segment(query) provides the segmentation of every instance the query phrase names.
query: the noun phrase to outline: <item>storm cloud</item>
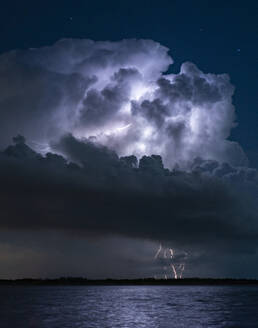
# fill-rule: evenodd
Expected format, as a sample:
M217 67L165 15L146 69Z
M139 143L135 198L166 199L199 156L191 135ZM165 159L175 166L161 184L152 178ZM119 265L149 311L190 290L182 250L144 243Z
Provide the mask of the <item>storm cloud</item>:
M154 263L152 254L160 243L177 250L180 258L180 250L187 250L192 268L189 274L243 274L242 256L250 256L256 262L258 227L257 216L258 176L257 171L248 167L248 161L240 145L229 139L231 130L235 125L235 111L232 101L234 88L226 74L216 75L203 72L190 62L183 63L178 74L166 73L173 61L165 47L151 40L125 40L118 42L96 42L89 40L61 40L52 46L43 48L9 52L0 56L0 182L1 205L0 210L0 233L16 237L2 237L5 242L0 258L8 266L10 254L20 249L25 258L38 256L38 264L54 262L49 246L44 245L47 239L51 245L50 234L60 238L64 251L82 257L82 253L73 244L75 240L93 256L86 256L94 268L98 257L109 270L99 270L100 277L112 272L112 264L117 266L114 276L122 276L132 263L138 275L156 274L160 268ZM99 249L92 252L91 242L96 244L98 239L100 248L112 253L109 265ZM122 244L127 257L123 261L122 251L114 256L113 250ZM59 266L67 269L68 265L63 257ZM33 238L38 238L40 246L35 247ZM226 263L232 263L232 271L228 271ZM143 245L141 256L136 249ZM28 241L25 236L31 233L32 239ZM147 266L140 269L140 262Z
M258 193L256 169L235 168L226 163L196 158L191 167L191 171L185 172L178 169L171 171L164 168L160 155L143 156L138 163L135 156L118 158L117 154L101 145L97 145L88 140L81 141L70 135L62 137L53 147L66 157L48 152L45 157L35 152L27 146L22 138L15 138L15 144L7 148L0 156L1 192L2 203L0 224L3 229L49 229L80 232L80 234L94 233L98 235L122 235L128 237L142 238L176 245L180 247L204 247L208 249L220 248L232 250L241 244L242 250L251 249L255 250L258 230L256 218L257 208L256 201Z
M204 73L191 63L183 63L178 74L167 74L168 67L173 63L167 48L151 40L125 40L117 42L95 42L91 40L80 40L64 39L51 46L37 49L9 52L0 56L0 134L2 147L7 146L13 136L19 133L26 136L29 144L42 152L50 149L49 143L67 133L71 133L78 138L91 138L113 150L120 156L134 155L138 157L145 155L157 154L161 155L166 166L170 168L177 164L186 167L196 157L228 162L234 165L247 165L247 160L240 146L235 142L227 140L231 130L235 125L235 110L232 104L232 97L234 90L226 74L217 75Z

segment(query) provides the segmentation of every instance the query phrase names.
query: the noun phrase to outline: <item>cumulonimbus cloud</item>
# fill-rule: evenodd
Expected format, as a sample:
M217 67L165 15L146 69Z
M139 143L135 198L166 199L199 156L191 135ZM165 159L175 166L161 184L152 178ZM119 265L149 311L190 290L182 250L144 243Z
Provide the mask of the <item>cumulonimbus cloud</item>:
M102 236L116 235L171 244L179 248L196 249L215 254L225 254L226 250L236 258L241 253L255 254L257 246L258 227L257 220L257 171L246 167L247 159L240 145L228 139L231 130L235 125L235 110L232 104L233 87L227 74L216 75L204 73L191 63L184 63L178 74L167 74L168 69L174 60L168 55L168 49L151 40L125 40L118 42L96 42L89 40L61 40L52 46L22 51L13 51L0 56L0 147L6 150L0 151L0 192L2 203L0 210L0 230L5 231L64 231L68 236L76 232L83 236L92 233ZM13 139L15 145L9 146L12 137L21 134Z
M78 138L90 138L116 151L119 156L134 155L139 156L157 154L161 155L166 166L172 168L176 163L187 168L194 157L228 162L234 165L246 165L246 158L240 146L235 142L227 140L235 123L235 112L232 100L233 88L226 74L217 75L204 73L191 63L183 63L179 74L167 74L168 66L173 63L167 48L151 40L125 40L118 42L96 42L89 40L66 40L58 42L52 46L43 48L9 52L0 56L0 133L2 146L6 146L13 135L20 133L26 136L29 144L44 152L49 146L49 142L65 133L71 133Z

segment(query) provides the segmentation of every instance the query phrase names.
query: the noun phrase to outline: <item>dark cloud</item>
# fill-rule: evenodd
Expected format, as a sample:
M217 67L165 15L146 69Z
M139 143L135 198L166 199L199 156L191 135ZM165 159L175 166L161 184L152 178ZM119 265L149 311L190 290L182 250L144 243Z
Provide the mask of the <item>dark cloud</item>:
M256 219L257 171L249 169L237 169L226 164L198 159L194 162L190 172L164 169L161 157L156 155L141 157L138 168L135 157L119 158L115 153L102 146L98 146L88 140L80 141L70 135L66 135L55 146L57 151L76 163L67 162L61 155L48 154L44 157L36 153L20 140L13 146L8 147L1 155L0 163L1 185L1 194L4 201L1 210L1 227L8 229L57 229L68 231L93 232L100 235L116 234L134 238L143 238L170 243L183 247L202 247L207 250L216 248L231 249L237 244L242 244L244 252L246 246L255 249L258 230Z

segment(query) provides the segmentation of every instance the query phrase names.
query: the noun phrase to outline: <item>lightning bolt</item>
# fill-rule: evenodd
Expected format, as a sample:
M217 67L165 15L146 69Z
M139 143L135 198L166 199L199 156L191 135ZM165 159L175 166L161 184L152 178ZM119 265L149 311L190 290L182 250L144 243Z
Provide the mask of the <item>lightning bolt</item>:
M184 262L180 263L176 263L175 255L175 251L171 248L163 248L161 243L154 257L155 260L159 257L160 257L170 262L170 264L168 263L164 265L163 264L164 275L164 279L168 279L168 277L166 273L168 269L168 266L170 266L172 270L174 278L175 279L182 279L185 268L185 261L188 259L189 253L185 251L183 251L183 260Z
M176 269L174 265L172 264L171 263L171 267L173 271L174 275L174 279L178 279L178 277Z
M161 243L154 257L154 259L157 259L159 255L162 250L162 246Z
M170 255L171 260L174 256L174 252L172 248L169 249Z
M183 263L182 262L179 266L179 270L181 270L179 277L181 280L183 273L183 272L185 268L185 264Z

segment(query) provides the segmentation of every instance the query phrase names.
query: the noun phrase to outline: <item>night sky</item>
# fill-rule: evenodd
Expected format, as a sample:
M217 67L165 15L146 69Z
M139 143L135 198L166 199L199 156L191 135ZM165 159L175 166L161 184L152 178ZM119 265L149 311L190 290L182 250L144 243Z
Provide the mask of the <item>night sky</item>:
M258 221L257 213L258 181L258 4L254 1L79 1L8 1L0 10L0 180L0 194L2 199L0 228L0 278L33 277L53 277L67 275L94 277L123 277L174 276L174 269L183 276L242 277L258 277L257 253Z

